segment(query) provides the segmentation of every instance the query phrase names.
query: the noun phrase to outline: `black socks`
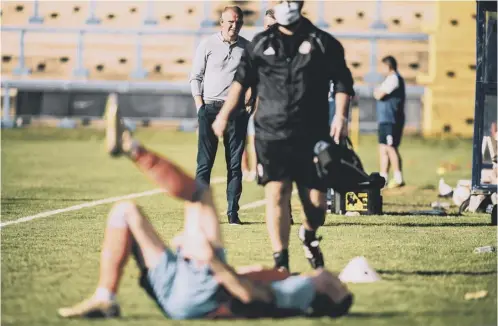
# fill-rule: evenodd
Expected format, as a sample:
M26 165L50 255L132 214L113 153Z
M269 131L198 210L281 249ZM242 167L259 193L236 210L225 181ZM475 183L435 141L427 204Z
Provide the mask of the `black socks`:
M273 253L273 257L275 262L275 267L278 269L282 267L288 270L289 270L289 258L288 249L281 250L283 251Z

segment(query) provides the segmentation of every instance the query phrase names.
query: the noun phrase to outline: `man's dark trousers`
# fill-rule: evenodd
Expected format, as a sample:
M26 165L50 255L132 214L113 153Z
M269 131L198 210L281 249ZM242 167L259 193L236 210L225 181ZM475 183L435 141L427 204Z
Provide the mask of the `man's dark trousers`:
M239 206L239 201L242 190L242 179L241 162L245 144L248 120L249 116L244 109L238 109L229 121L224 136L225 157L227 168L227 197L228 205L227 214L238 214ZM216 102L214 103L207 103L200 108L198 112L198 146L197 161L196 180L200 180L207 184L210 184L211 172L215 160L218 144L218 139L212 129L212 125L224 102Z

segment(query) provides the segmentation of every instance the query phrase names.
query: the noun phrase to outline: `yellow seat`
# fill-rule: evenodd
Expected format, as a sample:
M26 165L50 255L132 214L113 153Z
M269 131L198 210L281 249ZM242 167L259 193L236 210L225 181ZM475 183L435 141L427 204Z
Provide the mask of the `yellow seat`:
M33 14L33 2L23 1L2 1L1 4L2 13L1 22L2 26L13 25L23 25L29 23L29 19Z

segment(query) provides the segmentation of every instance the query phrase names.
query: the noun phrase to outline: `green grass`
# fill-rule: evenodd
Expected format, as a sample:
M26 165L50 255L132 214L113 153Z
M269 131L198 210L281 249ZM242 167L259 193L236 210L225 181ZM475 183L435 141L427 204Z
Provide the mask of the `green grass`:
M473 254L475 246L496 245L496 228L488 225L489 215L475 215L460 217L418 217L412 216L346 217L329 215L320 233L328 267L337 273L355 256L365 256L384 278L379 283L349 286L357 297L350 316L337 320L322 319L310 320L299 318L275 321L261 320L260 324L301 325L497 325L496 254ZM1 231L2 325L152 325L185 324L207 325L208 321L172 322L165 319L137 285L137 270L132 263L127 267L118 297L124 313L123 319L93 322L82 320L61 320L56 315L56 309L63 305L72 304L93 292L98 274L99 253L107 212L111 205L103 205L5 227ZM148 190L155 188L127 160L110 160L102 151L102 132L88 130L26 129L2 131L2 221L14 220L26 216L100 199ZM459 179L470 178L471 141L427 141L417 138L405 138L402 149L408 186L403 191L384 193L385 212L398 212L430 208L430 203L437 199L435 190L426 189L437 185L436 167L448 161L461 167L444 177L452 186ZM270 246L264 222L264 207L241 211L241 219L252 223L241 227L228 227L222 214L222 225L231 264L238 265L257 263L272 265ZM138 132L138 136L153 149L168 156L192 173L195 168L196 135L192 134L148 130ZM170 239L182 227L182 203L159 195L137 199L164 239ZM365 136L360 139L359 152L368 172L378 168L375 137ZM310 270L296 238L297 226L293 226L290 251L292 271ZM241 204L263 199L263 190L254 184L245 183ZM226 209L224 184L213 186L221 213ZM487 298L474 301L464 301L465 292L489 290ZM225 176L223 154L219 156L212 176ZM298 200L293 198L295 220L299 223L301 217ZM215 323L225 324L252 325L258 321L223 321Z

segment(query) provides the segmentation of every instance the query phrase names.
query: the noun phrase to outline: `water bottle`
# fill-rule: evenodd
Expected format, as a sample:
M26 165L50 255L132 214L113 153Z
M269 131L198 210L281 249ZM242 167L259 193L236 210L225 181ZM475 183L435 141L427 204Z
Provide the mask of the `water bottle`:
M493 246L483 246L485 247L481 247L475 248L474 253L480 254L481 253L490 253L495 251L495 247Z

